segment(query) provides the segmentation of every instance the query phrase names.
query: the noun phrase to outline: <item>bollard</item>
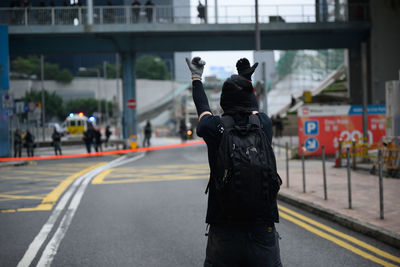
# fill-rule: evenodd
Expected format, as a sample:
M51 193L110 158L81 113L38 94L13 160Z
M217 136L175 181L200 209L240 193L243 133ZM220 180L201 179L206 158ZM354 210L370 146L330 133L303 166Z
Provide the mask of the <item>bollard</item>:
M356 142L354 139L352 142L352 166L353 170L356 170Z
M379 148L378 154L379 162L379 192L380 210L380 219L384 219L384 210L383 193L383 175L382 158L382 152Z
M302 147L301 151L302 151L301 155L302 161L302 170L303 186L303 193L306 193L306 188L305 173L305 164L304 153L305 147L304 149L304 144L302 144L302 146L300 147Z
M327 200L327 190L326 175L325 160L326 162L325 155L325 148L324 144L321 148L322 152L321 150L322 156L322 161L323 177L324 194L324 200Z
M286 178L287 182L286 183L286 187L289 187L289 164L288 149L288 142L285 143L286 161Z
M350 148L346 148L347 167L348 185L348 195L349 209L353 208L352 207L352 203L351 188L351 176L350 159Z

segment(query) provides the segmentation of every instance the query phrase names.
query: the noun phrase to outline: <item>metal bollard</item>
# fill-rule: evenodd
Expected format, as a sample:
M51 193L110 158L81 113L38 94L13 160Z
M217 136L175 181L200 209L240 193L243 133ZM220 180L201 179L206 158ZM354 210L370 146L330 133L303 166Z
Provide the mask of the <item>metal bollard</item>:
M286 181L287 179L286 183L286 187L289 187L289 164L288 149L288 142L285 143L286 161Z
M350 148L346 148L347 167L348 185L348 195L349 209L352 209L352 203L351 186L351 178L350 157Z
M380 219L384 219L384 209L383 192L383 174L382 157L382 152L379 148L378 154L379 162L379 192L380 210Z
M326 163L325 154L325 147L324 144L321 148L322 156L322 162L323 178L324 195L324 200L327 200L327 187L326 176L326 172L325 161Z
M304 144L302 144L302 146L300 147L302 147L301 151L302 151L301 155L302 161L302 170L303 186L303 193L306 193L306 187L305 172L305 164L304 153L305 147L304 149Z

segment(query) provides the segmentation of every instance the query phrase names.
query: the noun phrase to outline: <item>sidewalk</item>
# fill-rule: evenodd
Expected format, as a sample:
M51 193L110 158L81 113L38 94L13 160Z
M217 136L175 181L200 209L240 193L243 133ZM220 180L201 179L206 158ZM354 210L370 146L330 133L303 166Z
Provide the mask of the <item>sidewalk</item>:
M365 171L351 171L352 205L352 209L349 209L348 195L347 168L334 168L334 163L331 161L326 163L327 195L328 199L324 200L322 160L305 160L306 193L303 193L302 171L301 160L289 160L289 187L287 187L285 153L283 149L276 151L278 167L278 171L283 181L280 192L280 199L308 210L328 218L348 227L368 235L397 247L400 247L400 179L388 178L383 178L384 206L384 219L380 220L379 197L379 180L378 176L371 175Z

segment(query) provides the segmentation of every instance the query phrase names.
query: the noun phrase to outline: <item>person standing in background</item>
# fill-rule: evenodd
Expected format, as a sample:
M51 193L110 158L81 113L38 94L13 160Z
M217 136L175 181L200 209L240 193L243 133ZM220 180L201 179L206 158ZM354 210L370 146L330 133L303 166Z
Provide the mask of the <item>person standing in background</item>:
M28 129L24 138L25 143L27 150L28 157L33 157L34 155L34 137L30 132Z
M14 157L21 157L22 149L22 137L20 133L19 129L16 129L15 133L14 134Z
M54 147L55 155L62 155L61 144L61 134L57 131L55 127L54 126L54 130L52 135L53 147Z

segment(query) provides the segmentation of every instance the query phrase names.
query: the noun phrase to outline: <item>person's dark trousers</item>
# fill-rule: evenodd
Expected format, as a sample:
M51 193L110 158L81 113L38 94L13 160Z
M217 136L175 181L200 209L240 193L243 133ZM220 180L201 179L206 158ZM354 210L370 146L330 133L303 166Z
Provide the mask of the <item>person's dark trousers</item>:
M92 142L85 142L86 147L87 151L87 153L91 153L91 150Z
M34 148L33 146L35 145L31 144L27 144L27 151L28 157L33 157L34 155Z
M18 157L21 157L22 151L22 145L20 144L15 144L14 149L14 157L17 157L18 154Z
M282 266L280 258L279 240L279 236L274 226L260 225L221 225L210 225L204 267L271 267Z
M145 146L149 147L150 145L150 137L145 137L143 143L143 147L147 147Z

